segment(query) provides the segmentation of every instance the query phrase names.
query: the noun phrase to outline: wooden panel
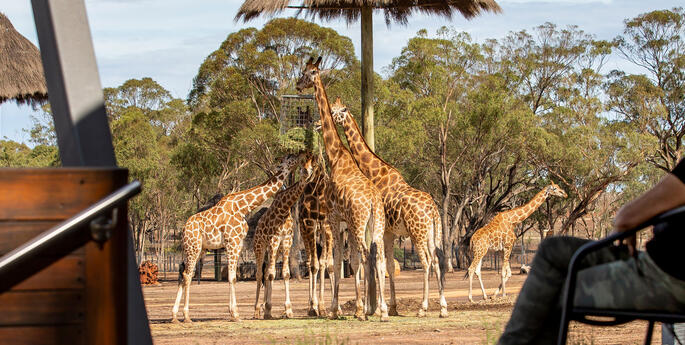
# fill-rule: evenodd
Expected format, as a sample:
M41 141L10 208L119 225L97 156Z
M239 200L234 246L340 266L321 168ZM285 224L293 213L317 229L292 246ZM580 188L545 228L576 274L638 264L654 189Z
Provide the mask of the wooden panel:
M19 325L47 325L74 324L83 322L85 309L84 302L84 294L83 290L57 290L53 291L11 291L0 295L0 305L2 308L0 314L0 325L6 326Z
M50 221L0 221L0 256L5 254L35 237L60 222L52 220ZM79 248L74 253L84 254L85 252L84 248Z
M84 331L82 326L76 325L65 325L61 326L44 326L22 327L0 327L0 344L44 345L69 344L80 345L85 343Z
M0 170L0 219L27 220L62 220L70 217L125 183L127 176L126 169L83 168L27 169L15 169L5 168Z
M38 273L32 276L18 285L13 287L12 291L26 290L65 289L81 289L85 288L85 262L84 264L85 255L70 255L53 263Z

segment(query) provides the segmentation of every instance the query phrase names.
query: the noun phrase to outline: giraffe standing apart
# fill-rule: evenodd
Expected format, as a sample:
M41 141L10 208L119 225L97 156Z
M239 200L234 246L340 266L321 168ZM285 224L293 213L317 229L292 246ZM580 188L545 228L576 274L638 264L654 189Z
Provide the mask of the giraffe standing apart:
M172 311L172 322L178 322L177 315L181 298L183 294L185 301L183 313L185 322L191 322L189 315L189 294L190 284L196 264L203 250L225 248L228 259L228 278L230 294L229 309L229 317L235 321L239 320L236 301L235 290L237 262L243 242L248 230L248 226L244 218L251 211L277 192L281 187L291 170L300 163L304 156L300 155L288 155L282 158L276 174L263 184L248 190L227 195L220 200L214 207L193 215L187 221L182 232L183 240L182 244L184 260L181 266L177 296Z
M557 185L552 183L536 194L534 198L523 206L497 214L489 223L475 231L470 241L470 246L473 253L473 260L467 272L469 280L469 300L473 303L472 294L472 280L474 272L477 276L480 284L484 299L488 299L481 278L481 270L482 260L488 249L492 249L496 251L503 250L503 259L501 271L501 283L492 297L496 297L501 288L502 296L506 296L505 288L505 284L511 275L511 271L509 263L510 256L516 237L514 230L514 226L529 217L550 195L565 197L568 195Z
M297 91L313 87L321 118L323 138L326 153L331 169L331 178L327 193L330 209L338 210L349 228L351 247L354 251L351 257L355 271L356 305L355 316L361 320L366 320L366 314L374 314L376 307L376 283L374 279L378 280L381 321L389 320L384 294L385 257L377 253L383 253L383 239L385 220L381 195L369 179L362 174L346 147L342 143L332 119L330 107L320 75L319 65L321 56L315 63L310 59L297 83ZM335 279L335 286L331 306L331 318L337 318L339 286L341 279ZM338 231L336 238L335 273L339 274L340 270L342 245ZM366 293L365 306L360 291L360 260L362 265L368 265L364 268ZM367 224L372 225L371 230L372 242L370 248L365 241L365 231Z
M290 276L289 261L289 254L292 243L293 229L293 221L291 212L292 206L296 203L309 179L312 175L312 158L309 154L303 166L303 171L301 175L301 180L285 190L278 192L274 197L273 203L261 217L256 228L254 238L254 250L257 271L256 276L257 285L254 317L259 319L261 308L259 302L260 286L264 283L264 319L272 319L271 312L272 305L271 301L277 254L282 253L282 273L285 290L285 310L284 314L286 318L292 318L293 314L289 293L289 280ZM267 257L266 274L263 281L263 265L265 253Z
M407 184L401 174L392 166L373 153L364 140L357 124L339 97L331 107L334 121L343 127L353 156L362 171L374 184L381 193L385 209L386 229L384 238L386 262L390 280L390 315L397 315L394 280L394 262L393 244L396 236L409 236L418 252L424 271L423 294L423 301L418 313L420 317L425 316L428 307L429 289L429 275L431 266L436 273L441 305L440 317L448 317L447 306L444 294L444 274L446 270L446 264L441 247L442 237L441 221L437 207L429 194L414 188Z
M304 188L299 213L300 227L307 258L306 264L309 270L309 307L308 316L326 315L323 299L325 271L328 271L331 284L331 290L333 290L333 262L332 258L333 238L329 221L329 211L325 193L328 185L328 178L324 171L323 163L316 163L311 181ZM319 257L316 243L321 237L321 260ZM317 297L317 280L320 276L320 289Z

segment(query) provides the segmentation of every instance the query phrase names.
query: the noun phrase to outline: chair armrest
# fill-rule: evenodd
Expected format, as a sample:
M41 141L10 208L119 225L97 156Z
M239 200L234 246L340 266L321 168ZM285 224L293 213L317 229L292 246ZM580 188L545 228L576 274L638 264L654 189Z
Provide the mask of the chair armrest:
M579 270L581 260L585 258L588 254L610 245L616 241L624 239L647 227L655 225L685 215L685 205L680 207L667 211L648 220L631 229L624 232L616 233L610 235L601 240L589 242L582 246L575 252L570 261L565 284L562 311L561 324L563 328L568 323L573 309L573 304L577 274ZM565 343L566 337L565 332L560 332L559 343Z

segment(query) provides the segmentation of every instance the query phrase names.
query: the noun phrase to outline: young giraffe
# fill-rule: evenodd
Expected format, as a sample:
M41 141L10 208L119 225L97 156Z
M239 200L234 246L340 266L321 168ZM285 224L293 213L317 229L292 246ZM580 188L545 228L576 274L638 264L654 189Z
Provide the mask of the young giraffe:
M437 282L440 296L440 317L448 317L447 306L444 294L444 274L446 270L446 264L441 247L442 238L440 217L437 207L429 194L414 188L407 184L399 171L372 152L363 138L360 129L345 105L338 98L331 108L334 121L343 127L353 156L362 171L374 184L381 193L385 209L386 229L384 240L386 261L390 280L390 315L397 315L395 294L394 275L395 270L394 263L393 243L397 236L409 236L417 251L424 271L423 292L423 300L417 316L424 317L427 310L429 294L429 275L431 266L436 273Z
M474 233L470 241L470 246L473 253L473 260L466 274L469 279L469 301L473 302L472 295L472 280L474 272L477 275L483 295L483 299L488 299L481 278L481 268L482 260L488 249L492 249L496 251L503 250L503 259L501 273L501 283L492 297L496 297L501 288L502 296L506 296L505 288L505 284L511 275L511 270L509 264L510 255L516 238L514 231L514 226L527 218L551 195L567 198L567 194L557 185L552 183L535 195L536 196L523 206L502 212L494 216L492 220Z
M293 315L289 292L289 280L290 276L289 257L293 233L293 221L291 211L292 207L300 197L305 186L312 175L312 156L308 155L302 168L301 180L285 190L277 192L271 205L258 221L254 236L254 252L256 260L256 279L257 285L254 318L259 319L261 308L259 302L260 286L264 283L264 319L271 319L271 302L273 283L275 276L275 267L277 255L281 252L283 265L282 272L285 290L285 309L284 316L291 319ZM265 279L263 280L263 265L265 253L268 259Z
M185 322L192 322L189 316L189 290L192 277L197 261L203 250L225 248L228 259L228 278L230 294L229 309L229 317L236 322L240 319L237 309L235 290L237 262L248 227L244 218L251 211L277 192L281 187L291 170L300 163L305 155L288 155L282 158L276 174L261 185L248 190L226 195L213 207L192 216L187 220L182 233L183 239L182 245L184 258L179 274L179 283L177 295L172 311L172 322L178 322L177 315L182 295L185 300L183 313Z
M333 262L332 258L333 236L329 222L329 211L325 193L328 183L328 178L325 173L323 164L318 162L315 165L313 176L310 182L305 186L299 210L300 229L307 257L306 263L309 270L309 307L308 316L326 315L323 299L325 271L328 271L331 284L331 290L333 290ZM316 245L319 238L321 238L321 260L318 254ZM320 277L320 289L317 297L317 281Z
M319 109L322 126L323 139L327 158L331 168L331 178L327 194L330 209L339 210L348 227L351 246L355 253L352 257L355 271L356 309L355 316L361 320L366 320L366 313L373 314L376 308L375 277L378 281L381 321L389 321L388 311L384 296L385 258L377 253L383 253L383 239L385 220L381 195L368 178L362 174L346 147L342 143L332 119L330 107L320 75L319 65L321 57L314 63L312 58L307 63L297 84L298 91L313 87L315 91L315 98ZM337 318L339 286L341 279L335 279L335 286L331 306L331 318ZM342 245L338 231L336 238L335 273L338 274L340 270ZM359 259L364 266L366 298L364 303L360 291L360 270ZM371 224L372 242L369 248L365 241L365 231L367 224Z

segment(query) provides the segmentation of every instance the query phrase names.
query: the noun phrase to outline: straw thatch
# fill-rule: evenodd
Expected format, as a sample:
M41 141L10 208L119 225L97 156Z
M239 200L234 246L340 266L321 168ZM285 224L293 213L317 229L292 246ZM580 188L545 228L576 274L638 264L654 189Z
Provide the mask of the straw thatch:
M19 103L41 103L47 100L47 88L43 73L42 61L39 50L27 39L16 31L7 17L2 13L0 13L0 103L10 100L14 100Z
M382 10L388 25L392 22L406 24L410 15L417 12L442 16L451 19L455 14L459 13L468 19L472 18L486 11L498 13L502 10L494 0L303 0L293 5L291 0L245 0L236 16L236 20L242 19L247 21L257 17L262 14L269 16L275 15L288 8L299 9L298 14L303 11L306 15L326 20L338 18L344 18L349 23L357 21L361 14L361 8L365 6L372 7L377 10Z

